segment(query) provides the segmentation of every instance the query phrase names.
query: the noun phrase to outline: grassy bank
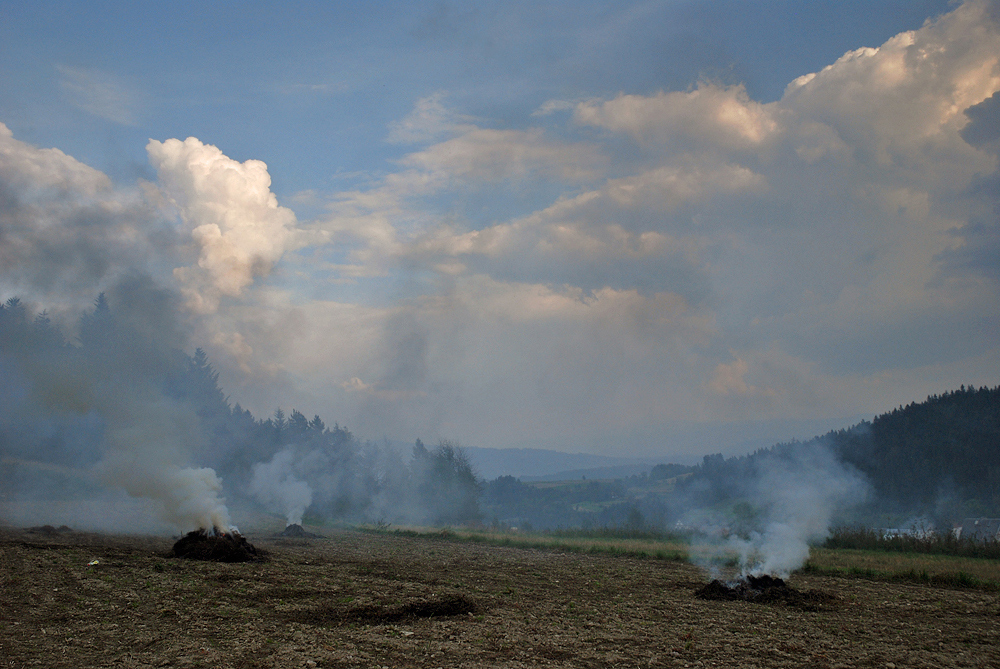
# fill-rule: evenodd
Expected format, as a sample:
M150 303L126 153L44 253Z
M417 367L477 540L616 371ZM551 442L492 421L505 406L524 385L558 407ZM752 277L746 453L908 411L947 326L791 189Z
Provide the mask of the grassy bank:
M482 543L490 545L581 553L602 553L642 558L683 561L688 560L688 546L682 541L672 536L653 533L599 530L594 532L575 531L563 531L548 533L531 533L468 528L446 528L410 527L390 528L386 526L364 526L357 528L363 531L388 533L404 536L426 536L459 542Z
M937 554L917 553L906 553L883 550L812 548L809 560L804 568L803 572L881 580L921 583L955 587L968 587L993 590L1000 590L1000 560Z
M813 547L802 573L895 582L908 582L944 587L956 587L1000 591L1000 560L930 553L901 552L897 550L880 550ZM615 555L649 559L687 561L693 548L682 538L674 535L624 530L599 530L591 532L578 530L546 533L531 533L469 528L391 527L383 525L359 526L360 531L411 537L423 537L449 541L578 553Z

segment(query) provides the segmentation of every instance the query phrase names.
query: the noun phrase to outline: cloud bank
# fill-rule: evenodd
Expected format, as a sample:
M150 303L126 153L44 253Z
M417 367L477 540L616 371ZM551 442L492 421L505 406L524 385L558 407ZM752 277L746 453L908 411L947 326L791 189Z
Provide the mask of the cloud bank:
M972 0L924 26L877 45L860 45L819 71L798 76L776 102L755 102L743 86L694 81L689 89L544 100L515 124L465 113L441 90L413 102L413 112L386 128L386 141L401 153L351 190L324 192L325 212L304 222L275 198L264 162L238 161L196 138L151 140L146 148L157 179L129 190L62 152L25 144L0 125L0 250L3 292L67 313L127 271L139 268L184 299L186 328L208 350L233 398L264 416L280 405L344 420L359 434L400 439L454 437L476 446L546 445L570 450L637 451L699 455L704 446L670 441L678 426L798 419L834 420L870 414L951 386L993 384L999 372L998 159L996 95L1000 88L1000 28L994 3Z

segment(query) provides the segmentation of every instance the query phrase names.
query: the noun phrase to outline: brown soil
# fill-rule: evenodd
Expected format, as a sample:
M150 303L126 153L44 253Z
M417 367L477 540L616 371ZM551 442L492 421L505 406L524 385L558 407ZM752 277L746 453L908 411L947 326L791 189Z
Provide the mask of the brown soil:
M436 539L337 532L322 540L250 539L269 554L270 561L232 564L167 558L171 539L0 530L0 667L542 667L943 667L1000 667L1000 604L997 593L794 574L788 585L801 593L826 592L833 598L812 609L781 600L770 603L703 600L694 595L707 581L698 569L682 563L484 546Z

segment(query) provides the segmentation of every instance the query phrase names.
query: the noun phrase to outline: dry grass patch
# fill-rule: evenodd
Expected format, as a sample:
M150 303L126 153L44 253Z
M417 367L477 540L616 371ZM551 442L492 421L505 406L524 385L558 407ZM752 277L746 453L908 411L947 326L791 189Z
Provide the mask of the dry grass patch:
M484 529L454 528L445 529L413 526L403 526L391 529L377 526L363 526L362 531L394 535L433 538L506 547L529 548L577 553L604 554L645 558L687 561L690 548L686 543L674 540L663 540L644 538L608 537L567 534L530 533Z
M919 580L1000 590L1000 560L961 557L935 554L903 553L849 549L834 549L812 548L807 568L820 572L869 577L878 579Z

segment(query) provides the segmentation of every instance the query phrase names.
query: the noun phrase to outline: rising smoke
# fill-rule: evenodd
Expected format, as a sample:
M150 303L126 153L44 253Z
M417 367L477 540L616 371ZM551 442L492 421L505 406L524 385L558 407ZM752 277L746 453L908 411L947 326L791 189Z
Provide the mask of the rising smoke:
M253 160L240 163L225 156L220 149L190 137L185 140L150 141L146 151L158 173L164 197L174 208L197 254L197 262L173 270L174 277L179 283L188 308L197 313L211 313L217 311L221 298L238 296L260 276L266 276L274 264L292 244L297 233L295 215L291 210L280 206L270 188L271 180L264 162Z
M358 521L461 523L477 520L478 483L467 461L452 443L429 451L420 444L410 465L389 442L360 441L338 424L328 428L317 415L311 421L295 410L287 418L279 409L271 419L259 420L237 406L231 407L217 384L218 377L200 349L191 358L182 352L188 341L177 325L179 296L157 286L146 276L125 277L79 320L77 344L71 345L42 317L31 320L25 307L13 299L0 310L0 363L5 401L0 408L0 518L20 524L73 522L83 528L119 531L162 531L144 521L122 523L122 499L145 500L143 510L175 531L232 529L227 499L241 503L244 510L281 514L288 524L301 524L308 509L316 518Z
M196 457L205 444L195 405L169 392L177 369L182 369L184 336L176 326L175 297L142 275L124 276L79 324L80 348L59 343L59 333L27 318L26 309L12 300L2 312L0 363L4 385L12 391L0 412L0 428L4 433L2 456L7 475L29 490L36 501L67 496L66 491L44 490L47 481L54 486L81 481L97 488L82 496L92 502L110 490L123 490L133 497L149 500L160 520L179 530L232 526L221 492L222 484L214 470L196 465ZM51 465L58 467L59 479L53 482ZM89 524L101 526L101 515Z
M264 506L285 516L287 525L301 525L303 516L313 499L312 487L305 481L297 477L295 472L296 466L300 462L293 448L286 448L273 456L269 462L253 464L253 473L250 485L250 491Z
M6 483L0 499L5 516L27 522L45 515L43 503L62 501L60 514L73 516L78 524L116 530L139 529L134 519L127 529L119 526L122 494L146 500L136 514L154 512L167 526L181 530L231 526L218 473L198 463L211 458L210 439L202 424L203 401L183 387L190 333L198 315L215 311L221 299L239 296L257 277L266 275L296 234L294 214L276 203L264 163L234 161L195 139L148 143L148 152L161 184L141 183L138 188L117 189L106 175L55 149L41 149L18 140L0 123L0 298L12 301L4 311L0 361L0 470ZM92 314L86 305L100 292L103 298Z
M734 496L727 503L706 508L705 498L688 500L693 505L684 522L698 531L691 550L692 560L717 578L726 567L735 567L740 576L765 574L784 577L804 565L809 556L809 545L825 538L836 515L864 501L868 493L868 485L863 476L838 459L831 448L821 439L804 444L798 443L782 446L746 459L726 475L717 478L714 484L728 487ZM712 469L712 459L706 458L706 469Z

